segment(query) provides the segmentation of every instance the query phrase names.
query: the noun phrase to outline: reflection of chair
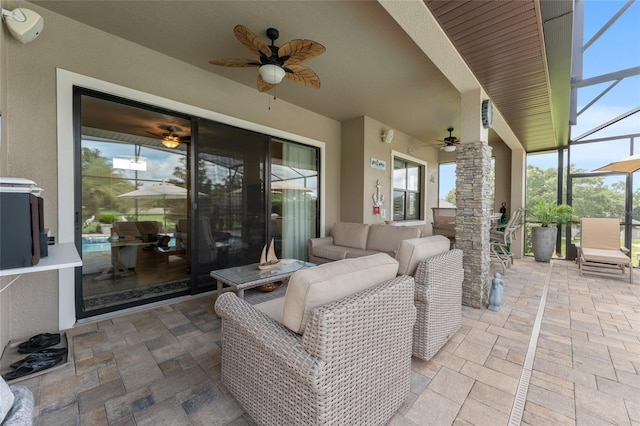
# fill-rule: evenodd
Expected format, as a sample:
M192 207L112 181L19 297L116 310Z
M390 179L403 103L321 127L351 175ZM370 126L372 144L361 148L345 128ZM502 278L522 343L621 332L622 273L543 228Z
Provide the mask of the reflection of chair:
M125 222L115 222L113 225L113 232L119 236L123 241L128 238L132 238L139 242L153 242L157 240L160 227L160 222L152 221L130 221ZM121 263L127 268L136 268L137 260L138 245L133 244L130 246L123 246L118 248L119 252L118 256Z
M196 239L199 253L198 257L199 263L210 263L215 262L218 258L218 252L226 250L230 236L229 232L217 232L211 230L210 220L206 217L199 217L199 234ZM182 218L176 224L176 231L174 234L176 241L176 247L186 250L189 258L190 256L189 237L190 233L189 222L189 218Z
M498 225L498 229L491 229L490 234L491 256L497 259L503 267L503 274L513 263L513 253L511 249L512 241L517 238L516 232L521 225L521 220L523 209L518 207L512 214L506 225Z
M578 261L581 274L588 273L599 275L608 275L615 271L620 271L625 275L626 268L629 267L629 281L633 283L633 270L630 257L624 253L629 251L624 247L620 247L620 224L619 219L611 218L583 218L581 221L581 240L578 249Z

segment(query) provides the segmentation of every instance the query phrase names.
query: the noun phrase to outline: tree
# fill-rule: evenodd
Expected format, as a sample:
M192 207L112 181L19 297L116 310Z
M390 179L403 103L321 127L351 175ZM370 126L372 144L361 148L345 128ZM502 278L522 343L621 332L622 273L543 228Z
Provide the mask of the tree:
M134 190L135 186L121 175L119 171L113 168L106 158L102 156L99 149L92 149L84 147L81 151L82 185L82 202L84 219L93 216L98 217L99 213L105 211L110 211L121 212L124 207L124 202L117 195Z

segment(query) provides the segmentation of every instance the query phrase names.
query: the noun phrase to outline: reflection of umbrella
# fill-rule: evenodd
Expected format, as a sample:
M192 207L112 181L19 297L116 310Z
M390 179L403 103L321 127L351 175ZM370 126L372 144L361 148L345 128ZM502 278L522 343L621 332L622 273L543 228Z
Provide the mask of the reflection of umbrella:
M272 181L271 186L272 192L280 192L284 190L288 190L306 192L310 192L311 190L293 182L288 180L281 181Z
M117 196L120 198L147 199L161 199L165 200L170 199L186 199L188 191L184 188L164 182L154 184L149 187L143 187L139 189L119 195ZM166 202L163 206L164 218L164 226L166 231ZM200 197L206 194L199 193Z
M633 173L640 170L640 155L634 155L618 161L616 161L611 163L607 165L594 170L598 172L603 171L617 172L628 173Z

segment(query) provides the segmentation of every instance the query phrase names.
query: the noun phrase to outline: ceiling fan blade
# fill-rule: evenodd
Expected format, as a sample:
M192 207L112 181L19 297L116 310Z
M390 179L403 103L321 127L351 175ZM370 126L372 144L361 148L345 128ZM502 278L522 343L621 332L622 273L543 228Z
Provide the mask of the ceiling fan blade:
M257 55L260 56L270 57L272 54L271 49L257 36L250 30L246 27L242 25L236 25L234 29L234 33L237 39L246 47L252 52Z
M228 58L224 59L214 59L208 62L212 64L221 66L232 67L246 67L261 66L260 62L255 60L250 59L238 58Z
M300 63L318 56L326 51L326 48L321 44L311 40L303 39L294 39L281 46L278 51L278 57L282 59L284 58L284 65L290 65Z
M157 134L150 131L145 131L145 132L150 134L151 135L155 136L157 138L162 138L165 136Z
M274 87L275 87L275 84L266 83L260 74L258 74L257 85L259 92L265 92L269 90Z
M310 88L318 89L320 86L320 80L317 74L312 70L300 65L288 65L285 69L285 77L295 82Z

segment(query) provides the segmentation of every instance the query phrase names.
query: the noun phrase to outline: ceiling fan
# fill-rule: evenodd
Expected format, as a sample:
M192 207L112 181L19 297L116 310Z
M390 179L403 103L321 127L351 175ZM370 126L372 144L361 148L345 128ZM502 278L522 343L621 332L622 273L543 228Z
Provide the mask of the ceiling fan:
M211 64L230 67L259 67L257 87L260 92L268 91L281 81L285 77L304 86L316 89L320 87L320 79L314 71L298 64L320 55L326 50L324 46L314 41L305 39L295 39L288 42L279 47L274 45L279 36L279 31L274 28L267 28L266 35L272 41L270 46L266 44L248 28L242 25L235 25L234 32L236 38L253 53L260 57L256 59L232 58L210 60Z
M177 147L181 143L185 143L189 142L191 138L190 135L182 136L178 134L183 132L182 128L172 125L167 125L163 126L159 126L159 129L168 131L168 133L159 134L149 131L145 131L152 135L162 139L162 143L165 147L173 149Z
M453 127L450 127L446 130L449 132L449 136L444 138L443 140L439 140L437 141L442 142L445 144L440 148L443 150L447 152L453 152L455 151L457 146L460 142L458 138L451 135L454 129Z

